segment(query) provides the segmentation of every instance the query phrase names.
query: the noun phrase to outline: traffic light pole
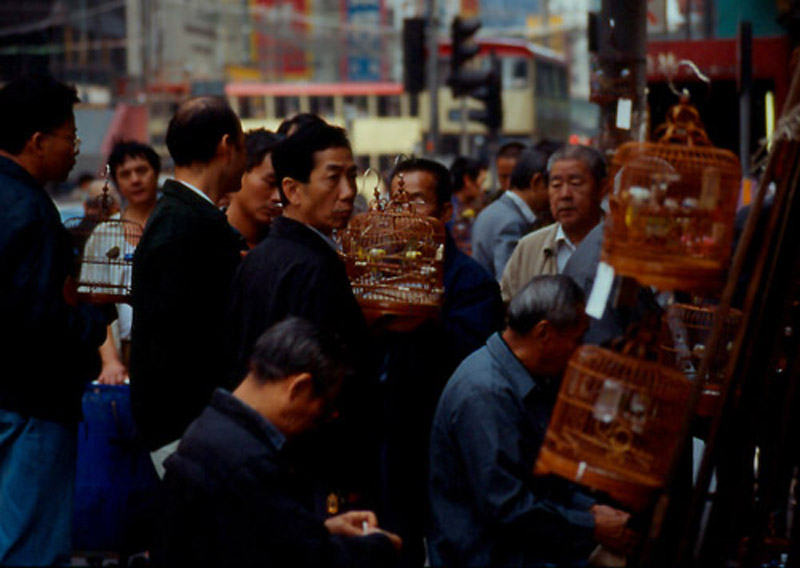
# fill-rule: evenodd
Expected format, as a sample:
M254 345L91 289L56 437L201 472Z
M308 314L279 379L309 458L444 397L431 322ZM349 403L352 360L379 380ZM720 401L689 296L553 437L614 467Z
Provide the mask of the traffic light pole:
M428 28L426 33L428 57L427 72L427 86L429 102L429 127L425 150L428 155L437 155L439 151L439 119L438 78L439 59L438 42L438 20L436 0L427 0L427 24Z

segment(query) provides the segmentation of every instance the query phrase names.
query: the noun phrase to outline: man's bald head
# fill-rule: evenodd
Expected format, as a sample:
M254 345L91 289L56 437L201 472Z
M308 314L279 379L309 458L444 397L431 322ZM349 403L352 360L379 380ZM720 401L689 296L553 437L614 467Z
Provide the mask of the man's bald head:
M186 166L196 163L209 163L215 155L220 140L227 134L232 142L242 139L242 132L240 120L224 98L216 97L198 97L182 103L169 123L166 136L166 144L176 166Z

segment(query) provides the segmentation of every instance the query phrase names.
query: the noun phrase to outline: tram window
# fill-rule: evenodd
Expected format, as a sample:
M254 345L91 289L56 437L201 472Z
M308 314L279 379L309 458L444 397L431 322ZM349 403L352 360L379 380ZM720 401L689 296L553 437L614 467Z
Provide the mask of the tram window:
M239 114L241 118L263 118L265 115L265 106L263 97L254 97L244 96L239 99Z
M377 100L378 104L378 116L383 117L395 117L401 115L400 104L400 99L399 95L388 95L386 96L379 96Z
M310 112L325 117L334 117L334 96L317 96L315 97L311 97L309 103Z
M355 117L365 117L369 116L367 97L365 96L344 96L344 104L346 108L345 113L351 113Z
M508 88L514 88L518 89L527 87L529 80L529 64L528 60L520 58L508 59L503 61L503 84Z
M288 118L300 112L300 106L299 97L295 96L275 97L275 113L277 118Z
M566 69L549 63L544 63L540 62L537 66L536 81L536 93L541 96L559 98L566 97L568 91Z

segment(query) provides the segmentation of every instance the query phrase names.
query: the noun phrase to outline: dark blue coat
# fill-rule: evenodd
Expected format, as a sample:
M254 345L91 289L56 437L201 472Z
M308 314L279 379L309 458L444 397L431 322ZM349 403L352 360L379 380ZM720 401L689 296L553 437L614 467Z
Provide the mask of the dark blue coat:
M42 419L61 421L77 421L81 413L81 398L85 383L96 377L99 370L98 346L105 340L107 319L99 309L86 305L71 306L65 301L64 288L67 277L74 274L75 268L72 243L55 206L40 184L25 170L10 159L0 156L0 357L3 367L0 377L0 408Z
M396 555L388 537L377 534L363 537L347 538L329 535L320 518L313 513L313 493L309 484L296 470L288 457L283 436L275 427L252 409L220 389L214 394L211 404L186 432L176 453L167 460L159 543L153 554L153 566L183 566L225 568L270 567L356 567L391 566Z

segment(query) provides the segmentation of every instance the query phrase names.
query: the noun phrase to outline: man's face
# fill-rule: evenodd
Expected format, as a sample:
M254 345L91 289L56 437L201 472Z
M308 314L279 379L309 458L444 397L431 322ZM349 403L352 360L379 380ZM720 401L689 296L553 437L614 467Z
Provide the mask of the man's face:
M510 186L510 180L512 172L516 164L517 160L516 158L508 157L501 157L496 160L497 175L498 179L499 189L504 190L508 190Z
M586 233L597 223L600 209L600 199L599 190L589 169L583 161L574 159L557 160L550 171L548 189L552 214L556 221L561 223L566 233Z
M403 172L404 188L409 200L417 215L432 217L445 221L444 216L444 207L440 207L437 197L436 188L436 180L434 175L426 171L411 171L409 172ZM391 197L396 198L400 185L400 180L401 174L397 174L391 181ZM450 215L446 217L449 219Z
M77 136L75 121L73 116L60 126L51 132L45 133L43 137L44 153L46 157L46 163L43 168L44 174L43 181L64 181L75 164L80 142Z
M473 201L481 196L483 185L485 182L487 174L487 170L480 170L477 176L474 180L465 175L464 184L464 201L468 203Z
M241 190L231 195L232 199L241 205L242 209L257 222L264 225L268 224L281 213L279 188L272 162L271 154L267 154L259 165L244 173L241 179Z
M575 350L581 345L583 337L588 327L588 318L584 313L581 320L578 324L562 329L551 326L546 348L547 359L544 363L545 369L542 371L553 376L561 376L565 370L568 362ZM581 306L581 314L585 306Z
M344 147L335 147L314 153L314 167L307 183L296 181L298 188L289 199L293 212L291 216L315 228L324 234L330 234L333 230L344 228L347 224L352 213L356 194L356 183L357 169L350 150Z
M128 156L116 169L116 182L119 190L123 197L132 205L145 205L154 203L156 199L158 179L155 171L144 156Z

